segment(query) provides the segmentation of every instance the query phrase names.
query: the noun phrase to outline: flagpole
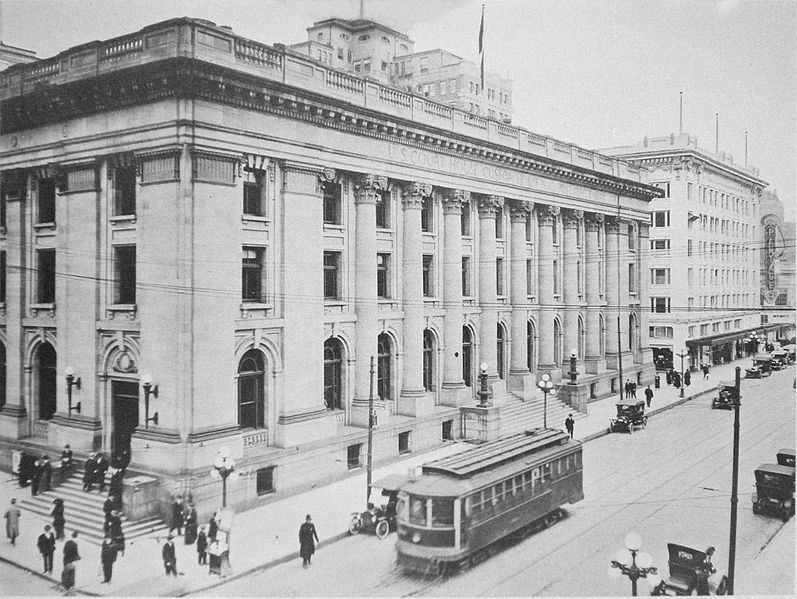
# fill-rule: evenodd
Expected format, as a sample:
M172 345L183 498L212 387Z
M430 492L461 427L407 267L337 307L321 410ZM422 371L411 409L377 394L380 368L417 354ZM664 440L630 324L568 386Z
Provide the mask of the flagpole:
M479 42L480 66L480 83L481 93L485 95L484 86L484 46L483 42L484 32L484 16L485 6L486 5L482 4L482 8L478 44Z
M679 116L679 136L682 135L683 131L683 91L679 92L680 97Z

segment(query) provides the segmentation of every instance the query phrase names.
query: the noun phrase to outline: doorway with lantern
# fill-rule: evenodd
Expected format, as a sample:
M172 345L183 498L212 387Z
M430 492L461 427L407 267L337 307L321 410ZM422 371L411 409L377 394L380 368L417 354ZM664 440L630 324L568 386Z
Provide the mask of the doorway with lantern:
M111 448L112 455L120 455L124 452L130 452L131 439L132 435L139 423L139 386L137 380L111 380L111 403L112 419Z

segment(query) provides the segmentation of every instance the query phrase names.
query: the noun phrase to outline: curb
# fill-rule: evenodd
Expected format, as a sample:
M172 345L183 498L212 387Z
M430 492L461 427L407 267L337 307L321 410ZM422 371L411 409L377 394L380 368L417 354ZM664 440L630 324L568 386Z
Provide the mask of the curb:
M60 584L59 580L50 577L38 571L24 565L20 564L0 555L0 562L5 563L27 572L39 578L52 583L56 586ZM82 595L96 597L104 596L99 594L83 590L77 587L74 587L73 591Z

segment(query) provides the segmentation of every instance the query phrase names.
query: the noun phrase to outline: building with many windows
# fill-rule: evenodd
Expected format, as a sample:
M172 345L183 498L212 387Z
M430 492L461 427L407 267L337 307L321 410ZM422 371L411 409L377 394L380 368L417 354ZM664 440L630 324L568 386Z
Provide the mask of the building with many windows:
M651 202L649 253L649 339L657 368L680 368L680 354L685 352L684 367L697 368L702 364L728 361L744 354L744 337L754 330L761 332L759 313L759 264L760 212L762 192L767 183L760 177L757 169L734 163L733 157L722 152L716 154L698 146L697 139L685 134L656 138L646 138L635 146L609 148L604 153L623 158L649 170L649 183L663 190L663 196Z
M593 399L617 390L626 376L647 383L654 374L647 332L648 201L662 192L646 184L644 168L471 114L333 68L293 52L246 39L206 21L182 18L158 23L130 35L65 50L55 57L0 72L2 221L0 237L5 278L0 337L4 369L4 404L0 410L0 458L8 464L13 447L53 452L68 442L77 452L132 450L131 468L158 478L165 492L190 492L198 503L216 501L222 489L207 474L218 448L228 446L242 476L228 494L238 506L342 475L364 463L372 360L375 367L376 461L431 447L462 433L460 411L473 406L479 365L484 362L492 389L492 412L529 409L543 402L534 381L545 372L558 381L572 351L579 361L579 382Z
M761 269L760 280L761 290L762 324L771 325L783 325L778 331L778 339L790 339L794 337L795 329L795 257L795 222L784 222L784 211L782 202L774 191L763 192L760 225Z

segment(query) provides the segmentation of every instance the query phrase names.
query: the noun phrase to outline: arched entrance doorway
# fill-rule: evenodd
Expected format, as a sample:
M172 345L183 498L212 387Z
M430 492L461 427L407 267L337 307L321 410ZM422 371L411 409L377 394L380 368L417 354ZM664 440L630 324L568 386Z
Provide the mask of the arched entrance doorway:
M262 352L254 348L245 353L239 364L238 371L238 420L240 428L265 428L265 416L266 412L265 399L265 360Z
M342 400L342 379L343 347L341 342L338 339L330 338L325 341L324 348L324 399L327 409L334 410L338 410L343 409Z
M57 358L56 351L50 343L45 342L40 345L37 354L37 373L38 393L37 418L41 420L50 420L56 411L57 375Z
M473 337L471 329L467 326L463 326L462 333L463 344L462 347L462 375L466 386L471 387L472 383L472 374L473 342Z

